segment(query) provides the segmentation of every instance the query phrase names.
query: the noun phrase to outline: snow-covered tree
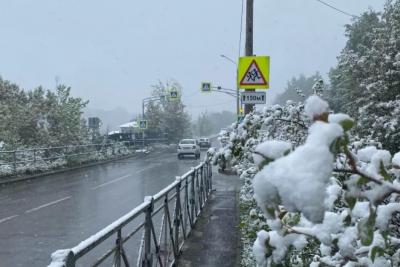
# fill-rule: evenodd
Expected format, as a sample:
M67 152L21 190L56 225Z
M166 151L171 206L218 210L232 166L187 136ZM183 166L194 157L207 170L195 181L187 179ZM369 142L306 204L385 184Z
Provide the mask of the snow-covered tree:
M253 254L259 266L399 266L400 242L397 226L396 214L400 211L399 197L400 191L400 153L396 153L393 157L389 151L381 149L379 144L367 138L356 141L350 132L355 123L348 115L331 113L327 102L316 96L309 97L305 104L289 102L284 106L276 106L248 114L241 124L234 124L226 131L221 133L220 139L223 146L214 156L216 161L224 159L230 162L240 175L244 182L241 192L241 226L245 257L242 261L243 266L253 266L250 250L253 241Z
M159 131L168 134L168 138L172 141L178 141L183 138L191 135L190 118L180 97L176 99L171 99L169 95L171 91L176 91L181 96L182 89L181 85L175 81L171 81L166 83L160 82L153 86L153 90L152 95L161 99L161 101L156 101L149 105L145 112L146 119L149 119L149 130Z
M365 14L347 27L348 43L339 58L339 64L331 73L331 103L334 110L341 110L356 118L356 132L363 136L368 135L372 138L377 139L388 149L392 152L398 151L400 147L400 125L397 120L400 112L400 0L387 1L382 16L372 11Z
M60 85L55 92L49 91L39 87L29 91L22 90L18 86L0 78L0 141L5 143L7 149L14 149L18 147L53 146L75 144L84 142L86 137L82 120L82 109L86 106L87 102L79 98L71 97L69 88Z
M284 92L276 96L274 102L281 105L285 104L287 100L291 100L297 102L304 101L304 98L309 96L313 94L312 85L318 80L322 79L321 75L318 72L313 75L306 77L303 73L298 77L294 77L289 81L288 81Z
M251 250L252 245L256 237L256 232L262 229L267 229L265 218L261 214L256 212L257 208L253 195L252 179L257 172L259 165L269 162L268 158L263 160L261 155L257 156L259 148L259 144L265 141L273 139L290 142L294 147L304 142L308 127L308 123L304 114L304 104L287 101L286 105L275 105L271 107L267 107L261 110L256 110L252 113L248 114L240 124L235 123L220 133L219 139L222 145L221 149L215 152L214 157L214 161L222 169L232 166L241 177L243 184L240 194L241 224L240 222L241 229L243 248L242 266L254 266L253 256ZM256 163L253 159L253 156L258 157Z
M200 115L194 123L193 128L197 136L208 136L214 132L214 127L209 114L206 112L202 113Z

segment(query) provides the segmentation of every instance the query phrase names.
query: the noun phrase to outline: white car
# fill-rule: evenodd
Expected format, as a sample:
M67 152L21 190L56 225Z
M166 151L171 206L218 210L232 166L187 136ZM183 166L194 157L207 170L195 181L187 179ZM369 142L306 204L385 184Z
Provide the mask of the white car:
M178 145L177 152L178 158L180 159L185 155L191 155L195 156L196 160L200 158L200 148L196 139L184 139L180 141Z
M199 142L200 149L201 148L205 148L207 149L211 147L211 143L209 139L207 138L200 138L198 142Z

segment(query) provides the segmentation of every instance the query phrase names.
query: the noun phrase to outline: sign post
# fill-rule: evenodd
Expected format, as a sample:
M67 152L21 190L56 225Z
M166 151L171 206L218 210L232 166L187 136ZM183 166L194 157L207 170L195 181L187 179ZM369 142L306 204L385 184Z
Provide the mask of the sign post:
M141 130L142 138L142 147L146 146L145 145L144 135L145 131L147 128L147 120L141 119L138 124L139 124L139 129Z

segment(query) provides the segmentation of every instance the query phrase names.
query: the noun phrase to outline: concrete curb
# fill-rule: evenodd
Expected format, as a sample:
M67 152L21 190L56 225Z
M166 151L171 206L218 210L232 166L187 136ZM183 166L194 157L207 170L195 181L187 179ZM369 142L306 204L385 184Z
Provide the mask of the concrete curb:
M62 173L74 170L90 167L117 161L124 159L135 157L138 154L136 153L128 155L127 155L107 160L94 162L80 165L72 167L68 167L59 169L52 170L48 172L39 173L31 175L22 176L18 176L6 178L0 178L0 185L4 185L19 182L30 180L55 174Z

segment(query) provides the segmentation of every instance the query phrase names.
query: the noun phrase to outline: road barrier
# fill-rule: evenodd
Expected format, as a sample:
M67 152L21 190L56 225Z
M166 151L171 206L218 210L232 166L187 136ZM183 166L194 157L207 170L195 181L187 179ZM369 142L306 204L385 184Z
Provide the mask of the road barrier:
M157 266L173 266L181 252L183 244L194 225L212 191L212 168L210 162L206 160L182 176L178 176L174 182L153 196L145 197L144 202L122 217L94 235L72 248L55 251L51 256L52 261L48 267L98 266L102 263L106 266L140 266L144 267ZM128 240L133 240L135 236L137 240L135 247L138 254L132 256L134 249L126 249ZM98 255L88 259L83 263L84 257L99 248ZM143 230L141 240L137 235ZM158 222L159 228L154 227Z
M66 165L74 165L75 161L84 162L108 159L118 156L125 155L132 153L134 150L147 145L159 142L167 142L167 139L140 139L140 140L117 142L101 144L92 144L68 146L51 147L45 148L35 148L22 150L2 151L0 149L0 176L9 176L16 175L20 173L32 173L45 170L52 169ZM57 162L57 160L64 160L64 162Z

